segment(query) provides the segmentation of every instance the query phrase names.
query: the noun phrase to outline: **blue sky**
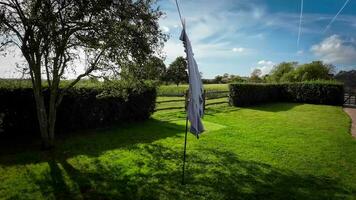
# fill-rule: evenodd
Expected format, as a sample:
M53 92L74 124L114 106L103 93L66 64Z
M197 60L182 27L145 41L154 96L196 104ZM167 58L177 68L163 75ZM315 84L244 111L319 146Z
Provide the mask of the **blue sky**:
M187 29L200 70L205 78L211 78L218 74L229 73L245 76L250 74L254 68L259 68L266 74L276 64L283 61L297 61L301 63L309 62L313 60L321 60L336 65L338 70L345 70L356 69L356 0L348 0L346 6L331 25L326 27L345 4L347 0L304 0L303 11L299 43L298 38L301 9L301 0L179 0L183 17L186 21ZM165 44L166 64L172 62L177 56L184 55L182 44L179 40L181 29L179 18L174 0L161 0L157 3L166 14L160 21L160 26L170 37L169 41Z
M284 61L297 61L301 63L309 62L313 60L322 60L337 66L336 70L345 70L356 69L356 0L304 0L303 13L299 43L298 38L301 8L301 0L179 0L184 19L185 17L188 34L192 43L196 59L204 78L212 78L218 74L226 73L247 76L256 68L260 68L264 73L268 73L274 65ZM165 64L169 64L178 56L184 56L183 46L179 38L181 30L179 18L174 0L157 0L157 4L166 15L159 22L162 30L169 34L170 38L165 45L164 50L166 57ZM15 69L15 64L23 60L17 50L5 57L0 57L0 77L7 77L18 78L19 74ZM345 4L348 3L327 30L326 27ZM71 79L84 70L80 66L77 73L67 75Z

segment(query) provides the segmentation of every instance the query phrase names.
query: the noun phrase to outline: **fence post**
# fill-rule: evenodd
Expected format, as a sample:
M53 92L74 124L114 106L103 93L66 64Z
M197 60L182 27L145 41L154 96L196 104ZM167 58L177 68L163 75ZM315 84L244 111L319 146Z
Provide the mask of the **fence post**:
M185 111L187 111L187 109L189 98L188 99L189 95L189 90L186 90L185 95Z
M227 99L228 97L228 105L231 106L232 106L231 97L229 93Z
M205 112L206 106L206 90L204 90L203 95L203 112Z

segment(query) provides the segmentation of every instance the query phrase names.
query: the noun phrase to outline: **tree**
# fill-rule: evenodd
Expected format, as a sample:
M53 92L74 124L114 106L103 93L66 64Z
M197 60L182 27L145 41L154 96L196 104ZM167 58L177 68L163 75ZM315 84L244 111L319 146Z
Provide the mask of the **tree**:
M258 69L254 69L253 72L252 72L249 80L252 82L260 82L263 80L260 78L262 74L262 71L261 70L257 68Z
M321 80L328 80L332 79L332 74L334 70L334 66L327 64L326 64L321 61L313 61L313 62L301 65L296 69L294 77L296 81L302 81Z
M147 63L144 67L145 70L144 71L148 74L144 78L148 80L154 80L163 81L167 70L166 67L166 66L163 61L163 60L157 57L152 57Z
M217 83L222 83L223 76L217 75L216 77L215 75L214 82Z
M269 74L268 78L266 79L270 82L283 82L285 79L286 74L290 73L290 72L294 71L298 64L297 62L283 62L279 64L273 67L273 68Z
M91 74L95 71L100 71L105 74L109 71L114 74L119 72L120 66L130 63L141 63L159 50L166 37L159 29L158 20L162 14L159 10L152 8L153 0L71 0L0 0L0 17L1 49L3 50L10 46L15 46L20 50L27 63L25 67L31 79L32 83L41 135L44 148L53 147L56 116L57 109L67 91L83 78ZM66 87L59 89L59 85L66 71L77 68L73 64L78 58L81 51L85 54L87 63L84 73L80 74ZM44 88L43 79L47 82L49 94L48 102L46 102L43 94Z
M313 61L313 62L300 65L296 62L283 62L273 68L269 75L266 79L269 82L296 82L316 80L328 80L332 79L333 74L334 70L334 65L326 64L321 61Z
M169 66L167 70L166 76L166 80L169 81L174 82L177 86L182 82L188 82L187 63L186 59L182 57L177 57L175 61L172 62Z
M349 89L351 88L355 89L356 87L356 70L351 70L349 71L341 71L339 72L335 75L335 79L344 83L347 88L345 89Z
M121 72L121 77L128 78L133 78L136 80L149 80L164 81L164 78L166 74L166 67L162 59L156 56L152 56L152 57L148 59L148 60L141 64L131 64L133 65L123 67L122 71Z
M224 83L224 84L229 82L230 78L228 73L224 73L222 77L221 82Z
M229 82L245 82L247 81L243 78L237 75L230 75Z
M219 84L222 83L224 84L234 82L245 82L246 80L247 79L239 76L240 75L236 75L225 73L222 76L220 75L215 76L213 80L212 78L211 81L213 83Z

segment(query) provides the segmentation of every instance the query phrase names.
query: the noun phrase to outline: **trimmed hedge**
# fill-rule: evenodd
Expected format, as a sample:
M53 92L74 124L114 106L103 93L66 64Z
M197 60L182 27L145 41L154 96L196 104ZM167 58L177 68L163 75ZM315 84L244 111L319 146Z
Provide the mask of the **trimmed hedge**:
M124 122L139 121L148 119L155 109L156 91L155 87L147 84L138 86L134 84L133 85L117 83L106 84L98 84L98 86L83 86L74 88L68 91L64 97L57 111L56 132L60 134L65 134L71 131L86 129L113 126ZM23 137L28 136L31 138L40 136L36 112L34 97L32 89L27 86L15 87L0 87L0 135L8 137L17 136ZM44 89L45 98L48 98L48 90Z
M300 83L292 83L270 84L246 83L238 83L229 85L230 95L230 100L232 105L237 106L244 106L253 105L261 103L272 102L289 102L308 103L315 104L338 105L342 105L344 98L344 89L343 84L330 82L302 82Z

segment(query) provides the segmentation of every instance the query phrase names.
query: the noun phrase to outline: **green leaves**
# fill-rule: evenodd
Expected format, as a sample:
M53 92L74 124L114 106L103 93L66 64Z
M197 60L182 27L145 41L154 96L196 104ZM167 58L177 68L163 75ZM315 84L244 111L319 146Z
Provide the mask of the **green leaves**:
M177 57L175 61L170 64L167 70L166 77L166 81L171 82L173 82L178 85L183 82L184 83L188 82L187 65L187 61L182 57Z
M283 62L275 66L272 70L267 79L268 82L298 82L305 81L326 80L331 80L332 78L331 74L332 74L334 70L334 66L326 64L321 61L313 61L313 62L300 65L296 62Z
M317 81L313 82L288 83L276 84L229 84L230 92L230 96L232 100L234 106L242 106L253 105L261 103L274 102L288 102L311 103L316 104L339 105L343 105L344 95L344 89L342 84L334 82L326 81Z
M160 53L163 43L168 38L159 28L158 20L163 13L159 9L155 9L154 1L148 0L122 0L118 1L106 0L68 0L64 1L52 0L37 1L30 0L28 1L19 1L19 5L12 1L5 1L0 4L0 32L3 36L0 40L1 44L10 44L14 43L21 47L29 67L35 71L48 71L46 75L49 81L62 77L62 73L69 68L76 70L79 66L74 66L70 63L79 59L78 53L85 52L89 71L118 71L123 63L132 62L141 64L156 53ZM42 79L42 77L35 77L35 79Z
M58 109L56 130L63 133L70 131L81 129L96 128L115 125L129 121L145 120L152 114L155 108L156 94L156 89L154 83L149 82L137 83L120 81L106 82L86 83L81 83L76 87L69 89L64 96L61 104ZM2 114L6 116L0 128L4 130L7 136L11 136L15 132L25 137L39 137L36 134L38 129L35 106L35 101L31 87L25 85L14 87L5 87L0 81L0 122L2 118ZM49 98L48 87L43 92L46 100Z

